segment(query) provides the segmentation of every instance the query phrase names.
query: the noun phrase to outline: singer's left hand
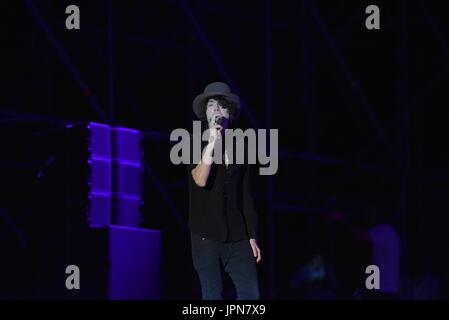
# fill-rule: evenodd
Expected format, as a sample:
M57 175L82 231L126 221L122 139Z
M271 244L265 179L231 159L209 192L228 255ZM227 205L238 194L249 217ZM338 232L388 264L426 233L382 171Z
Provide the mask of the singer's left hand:
M253 253L253 254L256 259L256 263L258 263L261 259L261 251L257 244L256 239L249 239L250 243Z

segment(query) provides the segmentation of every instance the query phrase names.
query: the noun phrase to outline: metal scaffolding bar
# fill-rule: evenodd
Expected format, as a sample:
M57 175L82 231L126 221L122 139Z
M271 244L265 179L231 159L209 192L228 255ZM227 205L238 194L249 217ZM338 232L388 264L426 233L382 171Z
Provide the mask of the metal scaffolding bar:
M267 202L267 207L268 255L269 259L268 264L268 286L269 290L268 295L269 299L276 299L276 277L275 258L276 254L275 247L274 211L273 202L273 178L270 174L267 178L266 196ZM271 0L265 0L265 48L266 52L265 54L266 76L265 81L266 103L266 116L267 128L271 128L272 124L273 87L272 80L272 9L271 11L272 4Z
M232 78L226 69L217 51L210 41L205 31L201 26L190 5L187 0L179 0L180 3L186 15L193 26L194 31L197 35L199 39L208 52L211 57L213 62L217 66L219 71L226 82L233 88L237 88ZM259 123L254 113L251 108L246 102L244 98L240 96L240 101L242 105L242 111L247 117L251 124L253 128L260 128Z
M54 34L48 25L45 21L37 8L32 0L26 0L25 2L30 10L32 15L37 22L44 31L50 43L62 60L64 64L68 69L78 84L80 88L87 97L91 105L101 118L102 121L106 121L107 118L103 110L98 103L95 97L89 88L87 84L83 81L81 76L78 70L74 64L73 64L68 55L59 43Z
M114 90L114 76L113 53L113 15L112 0L108 0L107 3L107 71L108 75L107 84L107 90L109 117L110 121L114 121L115 115L115 110L114 112L115 107Z
M410 117L408 107L409 103L408 94L408 36L407 23L408 9L406 0L401 0L399 4L399 17L398 21L399 25L398 42L399 44L397 53L399 70L398 87L398 91L400 115L400 140L401 168L399 206L398 223L401 242L401 252L402 290L402 294L403 298L411 298L412 293L411 276L409 265L409 250L408 246L409 242L407 229L409 212L408 201L408 194L410 175L410 155L409 128Z
M391 159L397 163L399 163L400 159L385 130L381 125L379 120L373 108L360 88L351 71L347 63L337 45L334 37L330 33L326 25L320 15L318 8L313 0L305 0L305 5L318 25L320 30L335 56L339 65L343 71L347 80L351 84L351 88L369 117L371 124L386 148Z

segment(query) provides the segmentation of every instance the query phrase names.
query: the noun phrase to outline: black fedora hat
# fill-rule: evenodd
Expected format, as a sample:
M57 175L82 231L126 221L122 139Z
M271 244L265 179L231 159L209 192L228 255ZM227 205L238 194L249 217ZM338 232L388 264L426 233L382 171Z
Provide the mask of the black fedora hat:
M204 92L195 97L193 101L193 110L196 116L200 119L205 119L206 115L205 116L206 104L208 99L214 96L223 96L235 106L234 118L237 119L240 114L240 101L239 96L231 92L230 88L226 83L220 82L212 82L205 87Z

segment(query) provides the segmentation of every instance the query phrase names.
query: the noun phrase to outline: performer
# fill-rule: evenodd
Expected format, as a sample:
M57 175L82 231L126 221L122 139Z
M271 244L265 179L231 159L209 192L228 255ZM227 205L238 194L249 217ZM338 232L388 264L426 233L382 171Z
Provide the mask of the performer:
M193 102L193 111L198 118L207 122L210 130L209 141L205 143L205 148L200 163L188 165L189 193L190 198L189 211L189 228L191 232L191 244L193 265L199 277L202 291L202 298L206 300L222 300L223 296L222 270L228 273L233 282L236 290L238 300L254 300L259 299L259 288L256 264L261 260L261 252L257 243L257 217L250 188L250 167L246 164L240 164L230 163L224 136L224 130L230 126L231 122L239 117L241 110L239 97L231 92L227 84L220 82L215 82L206 86L204 92L196 97ZM214 148L218 143L222 143L222 164L213 163Z

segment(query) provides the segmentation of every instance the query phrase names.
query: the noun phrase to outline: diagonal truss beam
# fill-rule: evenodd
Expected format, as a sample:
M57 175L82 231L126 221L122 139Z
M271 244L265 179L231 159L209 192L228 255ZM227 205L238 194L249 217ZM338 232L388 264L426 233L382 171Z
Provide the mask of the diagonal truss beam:
M367 113L372 126L383 143L387 150L389 155L396 163L400 163L400 160L395 149L388 136L385 130L382 126L373 108L359 86L352 73L346 61L338 47L334 38L329 31L320 14L313 0L305 0L304 4L318 25L319 29L324 37L336 58L338 63L344 74L347 80L351 84L351 88L356 96L359 100L366 113Z
M107 117L103 110L98 103L95 97L89 88L87 84L82 78L78 70L66 52L62 47L56 38L53 32L44 19L35 4L33 0L25 0L26 3L38 25L43 29L47 38L51 45L56 51L62 61L76 81L78 85L82 91L87 97L89 101L91 106L97 113L100 117L102 121L107 121Z
M226 82L232 87L236 87L235 83L227 71L217 51L211 43L205 31L201 26L190 5L187 0L179 0L184 12L193 26L194 31L197 35L211 57L213 62L218 68L220 73ZM250 122L253 128L259 128L259 122L256 117L254 113L250 107L241 96L242 111Z

